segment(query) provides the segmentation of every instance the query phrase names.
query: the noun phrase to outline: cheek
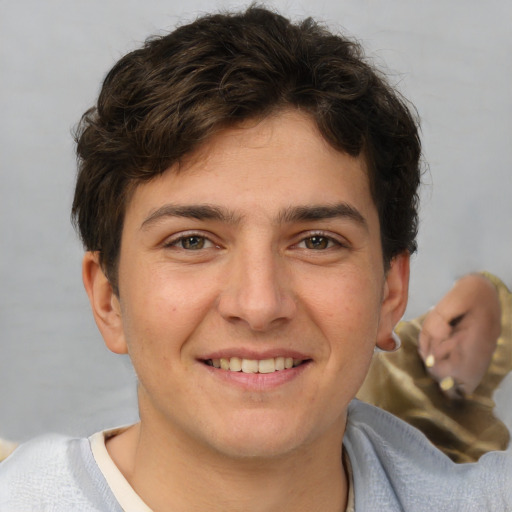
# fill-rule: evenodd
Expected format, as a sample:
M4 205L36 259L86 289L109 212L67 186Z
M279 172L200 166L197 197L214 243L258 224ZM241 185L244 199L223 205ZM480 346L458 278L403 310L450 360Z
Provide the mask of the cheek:
M204 285L203 280L192 279L188 276L171 275L163 268L158 271L145 272L141 268L136 274L136 278L131 280L129 285L121 293L121 304L126 338L131 354L144 350L148 352L151 347L155 350L154 357L160 357L172 352L180 351L208 313L215 299L215 294L213 289Z
M375 337L379 321L381 302L381 295L379 287L374 284L376 280L372 280L371 273L362 272L358 273L344 274L324 281L321 286L310 287L304 294L308 299L310 310L315 317L317 324L329 330L330 335L353 333L354 337L363 336Z
M374 351L377 338L381 301L379 288L374 285L368 277L357 275L350 279L340 280L334 285L330 286L328 292L331 299L327 306L324 299L322 310L318 299L319 308L312 308L317 312L315 322L321 328L324 338L328 340L325 349L329 351L327 370L331 372L337 382L344 382L346 387L345 392L356 394L365 377Z

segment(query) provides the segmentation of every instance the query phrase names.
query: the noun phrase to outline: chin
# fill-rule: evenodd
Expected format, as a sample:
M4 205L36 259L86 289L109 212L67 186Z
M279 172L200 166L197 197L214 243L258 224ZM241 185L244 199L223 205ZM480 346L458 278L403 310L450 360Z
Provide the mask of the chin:
M249 438L245 437L240 439L232 438L226 442L217 442L216 451L231 459L248 460L266 460L284 457L296 451L302 444L297 438L286 438L281 435L278 439L274 436L252 436Z

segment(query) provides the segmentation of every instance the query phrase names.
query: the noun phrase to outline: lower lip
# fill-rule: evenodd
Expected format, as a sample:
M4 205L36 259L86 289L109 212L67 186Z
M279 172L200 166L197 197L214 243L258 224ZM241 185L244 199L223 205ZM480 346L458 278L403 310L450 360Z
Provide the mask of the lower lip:
M254 373L235 372L220 369L201 363L204 368L214 377L222 380L230 385L234 385L244 390L251 391L268 391L279 387L286 384L299 377L307 368L311 364L309 361L289 369L281 370L266 374Z

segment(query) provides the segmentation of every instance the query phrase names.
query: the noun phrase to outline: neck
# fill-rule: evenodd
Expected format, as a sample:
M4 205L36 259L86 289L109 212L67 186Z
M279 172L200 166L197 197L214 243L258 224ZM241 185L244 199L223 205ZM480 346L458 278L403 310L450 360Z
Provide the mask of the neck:
M190 512L200 510L208 510L214 512L268 512L278 510L285 512L319 511L326 512L339 512L345 510L347 491L347 481L341 458L343 426L336 425L322 439L289 454L270 458L242 458L236 459L222 455L205 447L199 447L176 435L160 437L149 427L138 424L108 442L107 448L114 461L131 485L154 512L169 510L170 502L176 512Z

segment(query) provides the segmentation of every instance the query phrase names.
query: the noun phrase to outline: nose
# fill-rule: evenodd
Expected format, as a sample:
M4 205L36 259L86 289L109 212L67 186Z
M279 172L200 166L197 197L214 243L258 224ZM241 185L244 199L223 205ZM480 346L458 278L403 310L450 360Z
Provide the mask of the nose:
M296 310L296 304L282 258L271 249L263 250L259 248L254 250L245 250L232 256L222 292L219 297L218 308L221 316L229 322L247 325L251 330L263 332L271 329L292 319Z

